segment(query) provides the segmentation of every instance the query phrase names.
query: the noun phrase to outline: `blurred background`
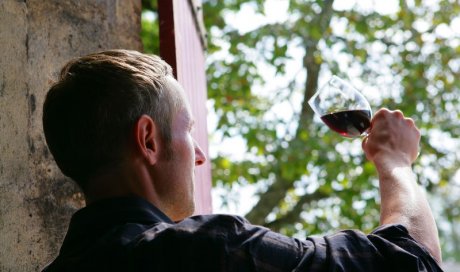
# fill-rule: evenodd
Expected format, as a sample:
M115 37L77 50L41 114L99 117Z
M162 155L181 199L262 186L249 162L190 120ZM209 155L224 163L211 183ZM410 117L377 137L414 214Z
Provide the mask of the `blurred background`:
M438 224L446 271L459 271L454 262L460 262L460 191L459 157L460 109L460 3L456 0L372 0L341 1L323 0L203 0L202 5L207 37L208 125L210 129L210 153L212 165L213 194L213 212L218 213L236 213L245 217L253 223L263 225L287 235L299 237L330 233L340 229L360 229L368 233L379 224L379 200L377 175L373 165L367 161L361 149L361 140L344 138L330 131L305 103L313 94L333 73L349 81L365 95L374 111L382 107L402 110L405 115L414 119L422 134L421 151L414 168L420 182L426 190ZM159 43L152 36L158 36L157 0L142 0L142 39L145 52L159 54Z

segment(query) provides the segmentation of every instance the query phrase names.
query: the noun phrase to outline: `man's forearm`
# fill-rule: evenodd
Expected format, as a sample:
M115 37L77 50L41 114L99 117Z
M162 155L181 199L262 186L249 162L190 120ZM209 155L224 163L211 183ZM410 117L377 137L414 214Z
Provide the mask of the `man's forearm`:
M381 198L381 224L402 224L407 228L411 236L420 243L424 245L436 259L440 264L441 258L437 229L433 216L425 195L423 191L417 183L416 178L409 165L404 167L384 167L379 169L379 175Z

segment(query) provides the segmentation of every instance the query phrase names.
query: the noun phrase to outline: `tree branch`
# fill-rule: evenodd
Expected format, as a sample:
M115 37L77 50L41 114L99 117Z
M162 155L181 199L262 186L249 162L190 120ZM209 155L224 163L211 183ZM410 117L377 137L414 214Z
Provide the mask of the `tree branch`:
M299 146L302 141L300 137L300 132L308 129L312 119L313 113L307 102L316 90L319 72L321 63L317 62L314 57L318 50L317 47L319 40L312 37L306 37L306 54L304 60L304 67L307 71L307 77L304 98L302 105L301 113L299 117L299 124L297 128L296 135L289 143L289 147ZM282 172L279 167L274 166L279 171L275 171L276 177L274 182L265 193L261 194L258 202L246 216L248 220L255 224L264 225L266 222L266 217L284 198L288 190L293 187L294 180L287 180L282 177ZM315 21L320 28L320 33L325 33L330 23L333 11L332 8L333 0L326 0L322 10ZM305 146L303 152L307 153L309 147Z
M319 40L311 37L305 43L305 49L306 53L304 59L304 66L307 72L306 84L299 123L298 131L297 135L302 129L307 129L311 121L313 116L313 112L308 104L308 100L312 97L316 90L318 86L318 80L321 63L314 56L319 52L317 47ZM320 28L320 33L326 33L326 31L329 26L333 11L332 6L334 0L324 0L324 6L320 15L316 21Z
M283 200L287 191L292 187L292 183L288 181L283 179L278 175L275 182L270 186L266 192L260 195L260 199L257 203L245 217L252 223L258 225L265 225L266 221L265 220L267 216L273 209L276 206Z
M307 194L303 195L292 209L282 217L279 218L264 225L274 231L280 231L280 229L288 224L292 224L298 221L300 213L305 210L306 206L312 202L327 197L328 195L324 193L318 190L311 194Z

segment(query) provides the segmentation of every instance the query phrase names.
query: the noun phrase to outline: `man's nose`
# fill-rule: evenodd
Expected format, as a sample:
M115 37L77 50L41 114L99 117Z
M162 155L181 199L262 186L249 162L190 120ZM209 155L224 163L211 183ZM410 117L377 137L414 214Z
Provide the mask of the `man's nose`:
M195 165L198 166L199 166L205 163L207 159L206 156L201 148L195 140L194 139L195 147Z

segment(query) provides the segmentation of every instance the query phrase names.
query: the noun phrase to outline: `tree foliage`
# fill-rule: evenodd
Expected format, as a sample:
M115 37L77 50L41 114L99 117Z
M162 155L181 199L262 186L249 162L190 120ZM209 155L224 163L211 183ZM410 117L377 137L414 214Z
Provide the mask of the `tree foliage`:
M158 9L156 0L142 0L142 6L141 29L141 35L142 43L144 48L144 52L154 54L159 54L159 38L158 15Z
M414 167L420 182L428 190L438 220L445 259L460 256L459 232L454 226L460 222L460 182L456 175L459 164L458 139L460 132L459 104L460 76L460 38L459 25L460 6L457 0L427 1L398 1L396 10L383 12L348 1L349 7L341 7L332 0L286 0L288 15L285 19L258 23L253 29L242 31L234 21L242 9L251 9L258 18L265 18L268 1L258 0L208 0L203 3L205 24L209 32L208 96L218 121L213 136L216 141L226 145L228 138L238 138L244 141L244 158L235 159L222 152L212 158L213 179L214 185L230 188L235 184L255 184L260 189L257 194L258 201L246 216L252 223L264 225L289 235L307 235L330 232L342 228L357 228L368 232L379 224L379 202L376 171L360 151L360 140L345 139L331 132L315 117L306 102L329 75L335 74L349 80L367 96L374 110L383 107L402 110L406 116L412 117L422 132L421 154Z

